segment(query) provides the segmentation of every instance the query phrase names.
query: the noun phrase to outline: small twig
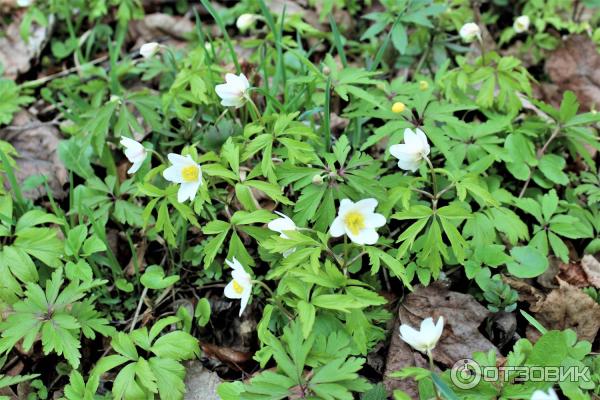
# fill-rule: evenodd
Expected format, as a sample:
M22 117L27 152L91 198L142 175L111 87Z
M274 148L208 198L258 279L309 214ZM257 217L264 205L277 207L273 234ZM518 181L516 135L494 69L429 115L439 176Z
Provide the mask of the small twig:
M147 287L144 287L139 300L134 316L130 326L129 332L133 331L137 322L137 320L139 316L143 302L143 300L146 296L148 289Z

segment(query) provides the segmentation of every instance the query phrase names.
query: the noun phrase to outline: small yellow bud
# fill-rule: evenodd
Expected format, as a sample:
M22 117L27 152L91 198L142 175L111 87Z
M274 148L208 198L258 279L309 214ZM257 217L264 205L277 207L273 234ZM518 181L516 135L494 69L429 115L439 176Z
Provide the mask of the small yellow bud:
M422 91L426 91L429 87L428 81L422 80L420 81L419 82L419 89Z
M406 108L405 104L401 102L395 102L392 106L392 112L395 113L402 113Z
M317 174L318 175L314 175L312 179L313 184L320 185L324 182L322 181L324 181L322 176Z

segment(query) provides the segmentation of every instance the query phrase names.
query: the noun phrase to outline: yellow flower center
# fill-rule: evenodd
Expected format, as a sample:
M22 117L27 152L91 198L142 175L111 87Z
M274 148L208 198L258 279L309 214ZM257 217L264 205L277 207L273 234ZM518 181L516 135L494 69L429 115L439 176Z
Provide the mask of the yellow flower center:
M188 165L190 166L183 167L181 171L181 173L182 177L185 182L194 182L198 180L199 174L199 170L198 166L194 165Z
M400 113L404 111L406 107L404 103L400 102L395 102L392 106L392 112L396 113Z
M357 211L350 211L345 215L344 219L344 223L349 230L355 235L358 235L361 230L365 227L365 219L363 214Z
M233 287L234 291L238 294L242 294L244 289L243 288L236 280L233 280Z

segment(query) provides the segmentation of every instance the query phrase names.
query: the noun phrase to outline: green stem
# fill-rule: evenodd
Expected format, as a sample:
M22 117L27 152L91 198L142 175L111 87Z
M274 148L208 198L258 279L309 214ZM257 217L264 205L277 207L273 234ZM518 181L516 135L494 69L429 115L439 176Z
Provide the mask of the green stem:
M432 183L433 197L432 202L434 211L436 210L437 206L438 197L437 184L435 172L435 170L431 161L428 157L424 157L424 158L427 163L429 167L432 179Z
M287 310L285 308L283 304L280 300L280 299L276 297L274 293L269 287L266 283L263 282L258 280L252 280L251 283L255 283L257 284L266 290L271 298L275 303L282 313L287 316L289 320L293 320L294 316Z
M250 106L249 111L250 109L250 113L252 116L253 122L257 122L260 120L261 116L260 112L258 109L256 105L252 100L249 95L246 95L247 102Z

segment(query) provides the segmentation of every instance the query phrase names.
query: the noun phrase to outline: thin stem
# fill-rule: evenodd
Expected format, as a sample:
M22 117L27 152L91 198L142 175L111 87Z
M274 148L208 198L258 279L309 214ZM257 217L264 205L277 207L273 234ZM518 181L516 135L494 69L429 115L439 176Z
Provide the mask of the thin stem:
M153 149L145 149L149 152L155 156L160 160L161 164L167 164L166 161L162 155Z
M280 300L280 299L276 297L274 293L267 284L263 282L258 280L252 280L251 282L257 284L266 290L271 298L275 303L282 313L287 316L289 320L293 320L294 316L287 310L285 308L283 304Z
M438 197L437 184L435 170L431 161L428 157L424 157L429 167L432 179L432 184L433 196L432 203L434 212L437 208L437 203L439 196Z
M435 372L435 368L431 350L429 348L427 351L427 354L429 362L429 368L432 374L436 373ZM432 380L436 397L436 399L440 399L440 397L436 385L435 387L435 382Z
M248 94L244 97L247 99L248 104L250 104L250 112L252 116L253 122L257 122L261 117L260 118L261 115L256 105Z
M545 152L550 144L559 134L561 129L561 125L559 123L553 131L551 135L541 148L537 151L536 156L537 160L539 160L544 156ZM531 181L533 174L533 170L534 169L530 168L530 172L528 177L523 186L519 194L518 198L522 198L528 186Z

